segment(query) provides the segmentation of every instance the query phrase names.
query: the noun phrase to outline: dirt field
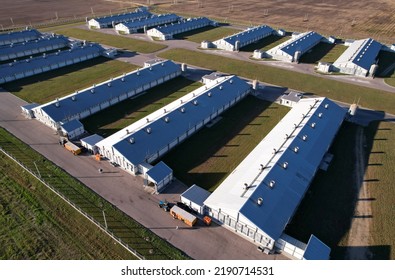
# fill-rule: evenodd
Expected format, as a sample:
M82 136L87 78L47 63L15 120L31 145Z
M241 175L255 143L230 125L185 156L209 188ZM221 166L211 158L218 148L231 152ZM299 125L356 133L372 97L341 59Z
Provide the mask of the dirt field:
M0 19L0 23L4 28L14 25L26 25L44 22L56 19L56 12L59 19L79 17L92 17L92 9L95 15L101 14L105 14L134 6L133 4L120 2L104 0L70 0L66 1L62 0L53 1L47 0L1 0Z
M331 35L349 38L360 38L369 36L377 39L383 42L394 43L395 31L395 1L391 0L351 0L347 1L335 0L249 0L241 1L215 0L151 0L151 4L153 4L160 9L167 9L176 12L190 14L197 14L224 20L240 21L245 24L250 24L254 25L260 23L291 30L301 31L314 30L322 33L326 35ZM147 4L147 0L137 0L138 3Z

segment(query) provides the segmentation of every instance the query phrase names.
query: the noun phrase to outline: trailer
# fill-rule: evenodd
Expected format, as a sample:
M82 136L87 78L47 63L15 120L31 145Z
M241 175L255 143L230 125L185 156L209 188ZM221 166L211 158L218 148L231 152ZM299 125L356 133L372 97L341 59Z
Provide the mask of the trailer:
M73 153L75 155L77 155L81 153L81 148L71 142L66 142L65 144L64 142L64 147L69 151Z
M189 213L186 211L175 205L170 209L170 214L174 219L178 219L182 221L186 224L192 227L197 221L197 217L190 213Z

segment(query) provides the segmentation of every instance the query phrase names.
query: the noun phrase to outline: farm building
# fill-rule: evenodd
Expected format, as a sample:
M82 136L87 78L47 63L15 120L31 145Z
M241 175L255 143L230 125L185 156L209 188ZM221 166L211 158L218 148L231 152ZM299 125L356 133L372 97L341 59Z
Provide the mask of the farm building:
M280 104L285 106L292 107L296 105L301 99L303 95L301 93L295 92L290 92L287 94L285 94L281 96L280 100Z
M82 123L79 120L75 119L61 125L60 127L61 135L71 140L78 138L80 136L85 133L84 127Z
M27 29L27 30L12 32L4 33L0 34L0 46L7 45L24 42L28 41L35 40L41 37L42 35L41 33L34 29Z
M88 27L91 28L97 29L106 28L110 28L115 27L116 24L124 22L136 20L137 19L146 18L152 15L153 14L149 13L147 9L143 8L139 8L132 12L126 13L108 16L103 17L99 17L91 19L88 22Z
M138 19L131 21L120 23L115 26L115 29L118 33L123 34L129 34L136 33L140 30L145 30L145 31L149 28L178 21L181 18L175 14L163 14L159 15L153 15L150 17L146 18Z
M323 36L313 31L300 34L294 36L289 40L271 49L266 52L268 56L274 59L283 61L292 62L298 62L300 57L311 49L323 40L327 40Z
M18 61L6 64L0 66L0 84L13 81L63 67L101 56L104 50L99 44L90 44L68 50L60 51L50 54Z
M118 164L123 168L133 174L141 173L145 175L145 164L150 164L162 156L167 152L214 119L220 114L239 101L243 98L250 92L251 86L236 76L228 76L218 79L218 83L208 86L204 86L192 92L156 111L105 139L97 144L101 155Z
M15 44L11 44L6 46L0 46L0 60L1 62L5 61L19 58L33 55L50 51L63 48L68 47L69 43L69 40L63 36L59 35L54 35L50 36L44 37L34 40Z
M147 67L137 70L102 83L74 93L67 96L34 108L33 110L35 118L52 128L56 130L61 125L75 119L82 119L88 116L126 99L141 93L157 85L176 77L181 74L180 66L170 61L162 61Z
M365 77L369 75L373 76L377 65L376 66L377 58L379 53L382 48L382 44L372 39L368 38L369 39L358 40L354 41L347 49L333 64L333 71L342 73L347 74L361 76Z
M266 25L261 25L263 26L254 27L230 36L224 38L213 42L213 44L216 48L225 50L230 51L237 51L241 48L245 46L260 40L276 32L270 27Z
M215 27L216 23L204 17L199 17L197 18L191 18L167 25L159 26L155 28L151 29L147 31L147 35L152 36L150 37L155 37L161 40L167 40L172 39L174 35L185 32L193 30L211 25Z
M93 154L95 154L97 153L97 149L96 144L105 138L102 137L102 136L95 134L88 136L80 139L81 145L83 147Z
M168 184L172 182L173 178L173 170L163 162L161 160L159 163L154 166L148 165L147 163L147 170L145 174L145 185L148 186L153 186L155 190L156 194L162 191Z
M205 211L204 201L211 195L211 193L204 189L194 184L180 195L180 201L191 208L193 210L202 215L204 215Z
M275 242L281 239L284 229L293 216L297 208L304 196L332 142L345 116L345 110L326 98L301 99L292 109L278 124L235 169L221 184L204 203L207 211L210 216L224 226L251 241L259 244L265 248L267 252L275 250Z

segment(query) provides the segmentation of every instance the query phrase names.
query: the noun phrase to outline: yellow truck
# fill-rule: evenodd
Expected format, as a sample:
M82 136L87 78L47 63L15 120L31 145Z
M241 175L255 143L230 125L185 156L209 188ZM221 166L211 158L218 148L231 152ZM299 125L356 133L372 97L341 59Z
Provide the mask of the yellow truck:
M71 142L66 142L65 144L64 142L64 147L69 151L73 153L75 155L77 155L81 153L81 148Z
M182 221L186 224L192 227L197 221L197 217L190 213L189 213L186 211L175 205L170 209L170 214L174 219L178 219Z

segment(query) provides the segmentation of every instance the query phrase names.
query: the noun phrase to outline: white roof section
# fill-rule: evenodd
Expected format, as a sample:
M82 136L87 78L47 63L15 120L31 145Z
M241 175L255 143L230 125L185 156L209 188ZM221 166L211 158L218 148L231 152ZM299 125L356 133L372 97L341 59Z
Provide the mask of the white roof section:
M313 31L302 33L294 37L267 51L268 54L276 54L283 53L283 55L288 55L292 57L294 56L295 52L300 51L302 54L308 51L324 38L323 36Z
M204 121L214 113L220 110L224 110L224 106L230 103L240 100L242 95L250 90L250 85L236 76L226 76L218 79L218 83L208 86L203 86L154 112L142 119L115 133L96 145L100 148L104 148L116 150L121 155L129 162L134 165L140 164L149 160L150 156L160 150L167 147L171 143L175 141L189 130L198 125L202 126Z
M213 209L221 209L221 212L241 220L252 227L260 230L274 240L278 239L299 205L317 170L323 157L329 148L345 116L345 110L326 98L318 98L316 99L302 99L256 147L222 183L205 202L205 205ZM260 198L263 205L257 203Z
M383 45L376 41L370 38L359 40L354 41L340 57L333 63L334 66L339 67L351 67L355 66L360 67L368 71L370 70L371 65L375 63L378 55Z

